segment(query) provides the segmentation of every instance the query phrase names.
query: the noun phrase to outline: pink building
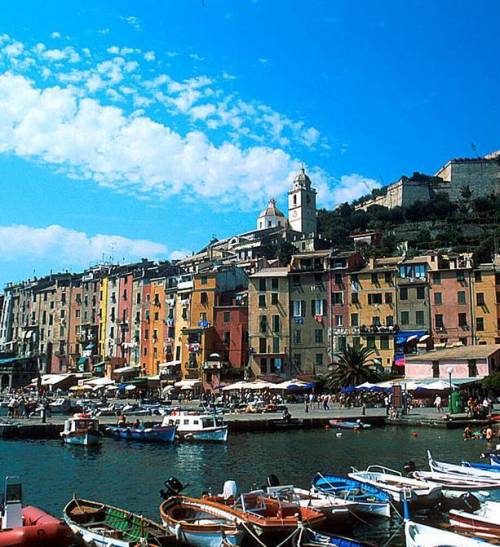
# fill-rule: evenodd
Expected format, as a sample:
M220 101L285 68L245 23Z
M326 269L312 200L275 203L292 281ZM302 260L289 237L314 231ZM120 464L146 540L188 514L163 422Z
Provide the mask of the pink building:
M448 380L451 372L451 379L476 378L483 378L500 369L500 345L477 345L457 347L427 352L406 358L405 374L408 379L443 379Z

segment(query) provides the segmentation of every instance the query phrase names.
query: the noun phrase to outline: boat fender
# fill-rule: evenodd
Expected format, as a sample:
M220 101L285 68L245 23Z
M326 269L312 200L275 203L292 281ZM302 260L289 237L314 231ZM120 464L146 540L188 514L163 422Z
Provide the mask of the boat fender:
M337 432L339 433L336 433L336 437L340 438L340 436L341 438L343 434L341 432Z

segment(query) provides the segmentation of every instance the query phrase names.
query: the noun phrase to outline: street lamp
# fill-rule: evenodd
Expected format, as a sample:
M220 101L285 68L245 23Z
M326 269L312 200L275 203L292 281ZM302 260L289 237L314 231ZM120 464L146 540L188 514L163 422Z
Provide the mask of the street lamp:
M449 405L448 403L449 408L449 412L451 415L452 411L452 388L453 390L452 383L452 377L453 369L454 368L450 367L446 369L448 370L447 371L449 379L449 387L450 391L449 396Z

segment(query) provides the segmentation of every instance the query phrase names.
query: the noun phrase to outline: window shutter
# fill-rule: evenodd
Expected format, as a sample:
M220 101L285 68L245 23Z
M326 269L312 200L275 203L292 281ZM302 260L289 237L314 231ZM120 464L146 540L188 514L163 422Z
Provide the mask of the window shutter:
M327 314L327 300L325 299L323 299L323 316L326 316Z

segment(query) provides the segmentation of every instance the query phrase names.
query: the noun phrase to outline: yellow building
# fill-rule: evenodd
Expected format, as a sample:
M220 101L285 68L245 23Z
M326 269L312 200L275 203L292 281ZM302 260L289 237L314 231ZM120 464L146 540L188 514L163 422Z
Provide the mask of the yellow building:
M472 318L473 340L475 344L496 344L500 343L499 327L497 316L497 298L496 271L495 264L481 264L478 268L474 270L472 288L473 293L472 298L473 303Z
M184 338L183 333L185 329L190 327L191 321L191 295L193 288L192 274L188 274L181 277L178 283L175 298L172 293L169 296L169 308L173 308L173 312L170 312L174 319L175 336L174 349L175 360L180 361L180 370L182 378L189 378L189 355L188 348L185 342L183 343Z
M396 286L395 281L399 264L403 259L399 257L370 259L367 265L360 270L349 274L350 281L349 294L349 308L351 331L351 344L360 347L367 347L373 350L375 363L387 368L392 366L395 352L394 339L395 327L397 323L396 304Z
M107 274L103 274L100 281L99 310L99 339L98 337L99 355L103 357L106 353L107 325L107 311L108 295L109 279Z

